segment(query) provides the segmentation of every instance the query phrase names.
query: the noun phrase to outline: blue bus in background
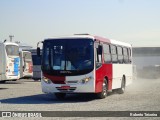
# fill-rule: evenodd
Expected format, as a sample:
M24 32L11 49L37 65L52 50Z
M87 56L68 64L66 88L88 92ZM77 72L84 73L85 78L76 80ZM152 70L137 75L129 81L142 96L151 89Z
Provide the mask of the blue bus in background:
M33 67L33 75L32 79L36 80L40 80L41 78L41 56L37 56L37 52L36 49L31 49L27 51L30 51L32 55Z

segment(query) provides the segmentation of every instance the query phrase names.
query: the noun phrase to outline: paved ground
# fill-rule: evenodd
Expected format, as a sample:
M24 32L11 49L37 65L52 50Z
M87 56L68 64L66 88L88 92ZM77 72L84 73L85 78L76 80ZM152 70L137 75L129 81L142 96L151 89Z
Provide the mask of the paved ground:
M105 99L97 99L92 96L87 94L73 95L68 95L66 99L61 101L56 99L54 95L50 94L48 95L41 92L41 86L40 82L36 82L32 80L20 80L11 82L7 82L3 84L0 84L0 111L54 111L160 111L160 79L138 79L133 82L133 84L127 87L125 93L123 94L119 94L115 91L109 94L109 96ZM126 118L118 118L121 119L128 119ZM76 118L77 119L84 119L82 118ZM147 118L148 120L152 119L151 118ZM92 118L86 118L89 119L94 119ZM133 118L136 119L140 119L138 118ZM153 119L158 119L156 118L152 118ZM74 119L74 118L70 118L70 119ZM107 118L102 118L105 119Z

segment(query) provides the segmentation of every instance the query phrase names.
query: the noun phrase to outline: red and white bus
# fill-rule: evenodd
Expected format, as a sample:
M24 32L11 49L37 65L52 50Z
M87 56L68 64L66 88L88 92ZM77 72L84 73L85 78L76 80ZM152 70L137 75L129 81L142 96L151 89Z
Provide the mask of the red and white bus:
M132 83L132 48L130 44L122 42L101 37L97 36L93 36L86 34L87 35L82 35L78 34L80 35L76 35L68 37L62 37L46 39L41 43L43 43L42 58L42 81L41 79L42 91L45 93L55 93L56 98L64 98L67 93L95 93L100 98L105 98L108 92L114 89L118 89L118 93L124 93L125 87L131 83ZM40 55L40 49L41 48L37 47L37 54Z

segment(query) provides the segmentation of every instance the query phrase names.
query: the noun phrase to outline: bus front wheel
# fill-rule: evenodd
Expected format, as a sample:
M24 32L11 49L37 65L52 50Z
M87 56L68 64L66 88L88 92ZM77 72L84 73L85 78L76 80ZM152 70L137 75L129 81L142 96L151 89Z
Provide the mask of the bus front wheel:
M60 99L61 100L65 98L66 94L67 93L55 93L56 98Z
M102 92L98 93L97 96L100 100L101 99L106 98L106 97L108 93L108 85L106 79L104 79L102 88Z

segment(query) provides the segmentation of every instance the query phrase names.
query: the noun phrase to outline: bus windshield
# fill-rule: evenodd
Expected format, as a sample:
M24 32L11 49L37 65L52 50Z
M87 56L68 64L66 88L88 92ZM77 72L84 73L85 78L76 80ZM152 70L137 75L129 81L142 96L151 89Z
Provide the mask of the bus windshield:
M94 62L93 58L94 54L93 40L91 39L53 39L51 40L45 40L43 46L43 47L42 68L43 72L47 72L52 74L61 75L65 74L68 75L74 75L87 73L93 70Z
M31 53L29 52L23 52L24 59L27 61L31 61L32 60Z
M19 47L15 45L6 45L6 51L8 56L19 56Z

